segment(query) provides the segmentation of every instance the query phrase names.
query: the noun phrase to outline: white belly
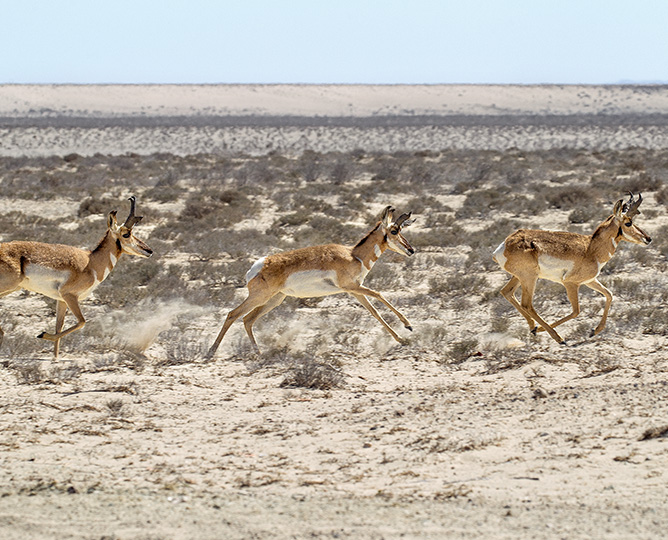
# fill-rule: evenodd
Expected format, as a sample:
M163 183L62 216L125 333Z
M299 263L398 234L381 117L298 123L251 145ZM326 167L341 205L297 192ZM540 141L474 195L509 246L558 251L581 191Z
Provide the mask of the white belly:
M565 260L547 255L542 255L538 258L539 270L539 278L541 278L556 282L562 283L567 274L572 270L574 265L573 261Z
M316 297L336 294L342 292L340 287L338 287L337 282L336 272L332 270L327 271L323 270L310 270L293 273L288 277L281 291L283 293L289 296L300 297Z
M24 289L38 293L57 300L62 300L60 289L70 278L70 272L66 270L56 270L39 266L34 264L29 264L25 270L25 280L20 284Z

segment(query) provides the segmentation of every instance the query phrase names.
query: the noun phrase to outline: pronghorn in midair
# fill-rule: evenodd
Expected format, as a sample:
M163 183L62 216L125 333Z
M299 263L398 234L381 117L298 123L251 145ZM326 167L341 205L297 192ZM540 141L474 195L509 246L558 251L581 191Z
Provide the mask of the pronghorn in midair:
M638 213L642 198L640 194L636 200L632 193L628 201L617 201L610 216L598 226L592 235L538 230L518 230L507 237L494 252L493 259L507 272L513 276L500 292L526 319L532 334L544 330L559 343L565 342L553 328L576 317L580 311L578 296L579 286L584 285L604 295L606 300L601 321L591 333L592 337L604 329L613 297L610 291L599 282L597 278L602 268L614 254L620 242L625 241L646 246L652 240L643 230L633 223L633 219ZM539 278L561 283L565 288L573 311L550 326L535 311L532 300L536 284ZM516 301L515 292L520 286L522 290L521 302Z
M27 241L14 241L0 244L0 296L4 296L20 289L36 292L56 300L56 322L55 333L42 332L38 337L54 342L54 356L58 357L60 339L84 326L85 320L78 303L87 297L109 274L123 253L148 258L153 252L144 242L134 236L132 227L143 218L135 215L135 196L129 198L131 205L130 213L124 224L119 226L116 219L116 211L112 211L108 217L108 230L95 249L91 251L60 244L51 244ZM69 328L62 330L66 313L69 308L77 319L77 323ZM0 344L5 334L0 328Z
M381 219L371 231L353 247L331 244L303 248L263 257L255 262L246 275L248 298L229 313L214 343L208 353L208 358L213 356L229 328L239 317L243 317L244 326L254 348L260 352L252 331L252 326L259 318L280 305L287 296L304 298L325 296L340 293L348 293L355 297L386 329L394 339L402 344L407 343L385 321L369 301L367 297L375 298L387 306L399 319L407 329L413 330L408 320L378 292L362 286L363 280L384 251L388 249L410 257L415 251L401 233L402 228L412 223L408 212L393 220L393 207L387 206L383 211Z

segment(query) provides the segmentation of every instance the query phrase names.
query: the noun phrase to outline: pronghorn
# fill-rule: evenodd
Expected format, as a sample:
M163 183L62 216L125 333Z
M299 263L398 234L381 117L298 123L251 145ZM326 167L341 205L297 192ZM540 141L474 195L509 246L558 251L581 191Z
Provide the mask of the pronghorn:
M348 293L355 297L386 329L396 341L405 344L406 340L400 337L379 314L366 297L372 297L383 303L397 316L407 329L412 330L409 321L378 292L362 286L363 280L384 251L388 249L410 257L415 251L401 233L401 229L411 223L410 213L404 213L393 221L393 207L387 206L383 211L381 219L371 231L353 247L334 244L322 245L298 249L263 257L255 262L246 275L248 298L229 313L214 343L207 354L209 358L213 357L229 327L242 315L246 331L256 352L260 352L252 331L252 326L259 318L280 305L287 296L304 298L325 296L340 293Z
M133 235L132 228L143 218L135 215L135 196L129 198L131 205L130 213L124 224L119 226L116 219L116 211L112 211L108 217L108 230L95 249L91 251L65 245L23 241L14 241L0 244L0 296L4 296L20 289L36 292L57 300L55 333L42 332L38 337L54 342L54 356L58 357L60 339L84 326L85 320L79 305L79 301L85 299L109 274L123 253L148 258L153 252L146 244ZM68 307L77 319L77 323L61 332ZM0 344L5 333L0 329Z
M604 329L613 297L610 291L599 282L597 278L602 268L611 258L622 240L642 245L648 245L652 240L644 231L633 223L633 219L638 213L642 198L641 193L636 201L632 193L628 201L618 200L614 206L612 215L602 222L590 236L576 233L520 229L507 237L493 253L493 260L514 277L502 288L501 293L526 319L532 334L544 330L559 343L565 342L553 328L578 316L580 310L578 298L579 286L584 285L604 295L606 300L601 321L589 336L597 335ZM550 326L535 311L532 300L536 284L539 278L561 283L565 288L573 311ZM514 293L520 285L522 289L521 304L517 300ZM534 319L540 327L536 326Z

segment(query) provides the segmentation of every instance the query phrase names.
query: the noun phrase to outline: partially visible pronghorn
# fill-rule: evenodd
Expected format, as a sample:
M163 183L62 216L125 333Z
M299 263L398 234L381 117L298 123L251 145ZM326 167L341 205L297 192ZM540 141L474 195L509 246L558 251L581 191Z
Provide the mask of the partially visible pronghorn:
M577 316L580 311L578 297L579 286L584 285L604 295L606 300L602 318L598 326L590 332L592 337L604 330L613 295L597 279L602 268L614 254L621 240L647 246L652 239L632 221L639 211L642 198L641 194L635 201L632 193L627 202L620 200L614 205L613 214L598 226L591 236L573 233L535 230L518 230L507 237L494 252L493 258L502 268L513 276L500 292L526 319L532 332L545 330L559 343L565 342L553 328ZM550 326L536 313L532 301L536 283L539 278L561 283L565 288L573 311ZM520 285L522 290L521 304L517 300L514 294ZM541 328L536 327L535 320Z
M280 305L287 296L300 297L318 297L341 293L348 293L355 297L387 330L397 342L406 343L385 321L368 300L367 296L377 299L388 307L397 316L407 329L413 330L408 320L378 292L362 286L362 282L382 253L388 249L410 257L415 251L401 233L401 228L410 224L410 213L404 213L393 222L393 208L389 205L384 209L381 219L371 231L353 247L334 244L322 245L298 249L263 257L255 262L246 275L248 298L229 313L218 336L208 353L208 358L213 356L230 326L242 315L246 331L255 349L260 352L252 331L252 326L259 318Z
M96 248L91 251L65 245L23 241L14 241L0 244L0 297L20 289L36 292L57 300L55 333L42 332L38 337L54 342L54 356L58 357L60 339L84 326L85 320L79 305L79 301L85 299L109 274L123 253L148 258L153 252L146 244L133 235L132 228L143 218L135 215L135 196L129 198L131 205L130 213L124 224L119 226L116 219L116 211L112 211L108 217L108 231ZM77 319L77 323L61 332L68 307ZM5 333L0 328L0 344Z

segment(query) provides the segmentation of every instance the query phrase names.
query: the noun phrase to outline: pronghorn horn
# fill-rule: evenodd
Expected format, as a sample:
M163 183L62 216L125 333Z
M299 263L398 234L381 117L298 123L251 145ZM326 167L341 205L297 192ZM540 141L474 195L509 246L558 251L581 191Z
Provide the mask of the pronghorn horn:
M394 225L398 227L402 227L403 224L410 218L412 213L404 213L398 217L394 222ZM406 223L407 226L411 223Z
M132 229L134 225L140 221L144 216L135 216L136 200L135 196L131 196L129 199L131 203L130 213L124 224L127 229Z
M631 218L640 213L639 206L642 201L642 195L639 193L638 199L634 201L633 198L633 194L631 193L631 197L624 207L626 208L625 213L627 217Z

